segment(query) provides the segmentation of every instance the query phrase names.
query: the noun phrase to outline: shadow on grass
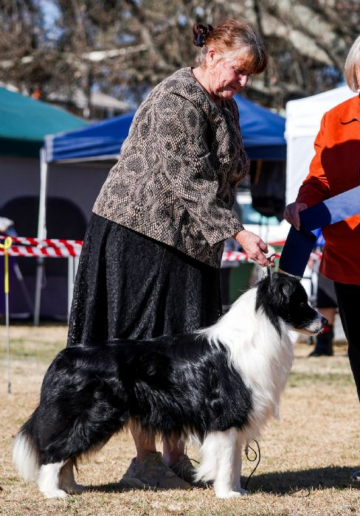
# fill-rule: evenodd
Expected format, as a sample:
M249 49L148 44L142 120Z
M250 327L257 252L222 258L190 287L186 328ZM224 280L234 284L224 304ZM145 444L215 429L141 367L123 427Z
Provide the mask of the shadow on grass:
M151 492L162 491L163 489L155 487L150 487L147 489L140 487L139 488L135 487L123 487L118 484L120 483L111 483L107 484L99 485L94 485L86 487L86 491L93 491L107 493L120 493L134 490L138 490ZM212 489L205 487L203 488L195 488L200 490L207 489Z
M298 493L299 495L303 494L305 496L312 490L321 490L334 488L338 489L355 488L360 489L360 482L352 480L352 475L356 469L352 467L325 467L305 470L263 474L257 475L251 478L248 485L248 490L252 493L262 492L271 493L279 495L286 495ZM245 485L246 480L241 485Z
M251 478L247 488L251 494L263 492L281 496L290 495L306 496L310 494L310 490L321 490L334 488L339 489L353 488L360 489L360 482L352 480L353 467L326 467L306 470L269 473L258 475ZM108 493L121 492L125 492L131 489L121 487L118 483L111 483L107 484L89 486L86 491L94 491ZM242 478L242 486L245 486L247 478ZM155 491L158 489L154 488L148 491Z

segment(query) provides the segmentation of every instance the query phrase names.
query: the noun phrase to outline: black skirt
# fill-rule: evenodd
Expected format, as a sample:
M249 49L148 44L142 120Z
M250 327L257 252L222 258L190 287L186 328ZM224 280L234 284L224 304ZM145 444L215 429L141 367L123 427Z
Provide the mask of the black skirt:
M221 314L220 283L219 270L193 259L171 247L101 217L93 214L85 237L74 288L74 294L69 324L68 345L87 342L100 342L117 338L140 339L148 339L163 335L171 335L185 333L213 324Z

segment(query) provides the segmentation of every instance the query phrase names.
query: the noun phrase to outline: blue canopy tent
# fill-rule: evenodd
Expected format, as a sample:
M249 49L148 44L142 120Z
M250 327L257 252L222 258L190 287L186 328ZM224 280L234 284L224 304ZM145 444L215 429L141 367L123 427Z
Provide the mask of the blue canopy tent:
M285 118L238 95L235 98L240 114L240 126L244 145L248 155L251 160L282 161L286 161L286 141L284 136L285 130Z
M118 157L122 144L127 136L134 114L130 113L94 124L84 128L56 135L47 136L45 146L47 163L58 161L72 161L101 160ZM285 124L285 118L278 115L239 96L235 97L240 113L240 124L245 148L251 160L261 159L266 160L286 160L286 143L284 138Z

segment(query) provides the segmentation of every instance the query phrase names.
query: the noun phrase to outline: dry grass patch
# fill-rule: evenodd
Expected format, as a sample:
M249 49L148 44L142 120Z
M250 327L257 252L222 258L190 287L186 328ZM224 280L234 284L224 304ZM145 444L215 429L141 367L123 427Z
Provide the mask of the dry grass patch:
M357 484L350 482L351 472L360 467L359 407L344 344L338 344L335 349L335 356L330 358L307 358L310 348L305 344L295 345L295 363L283 398L280 422L272 421L265 431L261 446L261 462L249 485L251 495L238 500L217 500L212 490L172 491L119 491L118 482L135 453L131 437L124 433L116 436L97 454L81 463L77 481L92 488L80 496L72 496L65 500L45 500L34 485L19 481L11 463L11 443L14 435L37 404L42 377L50 361L65 344L67 327L63 325L53 326L48 325L35 328L28 326L14 326L10 327L11 345L11 358L12 394L6 394L5 357L1 354L0 399L2 413L1 424L0 514L8 516L46 516L50 515L109 516L244 516L360 515L360 492ZM244 476L249 475L255 465L244 458ZM198 459L198 450L190 448L189 455ZM5 328L0 326L0 340L5 341Z

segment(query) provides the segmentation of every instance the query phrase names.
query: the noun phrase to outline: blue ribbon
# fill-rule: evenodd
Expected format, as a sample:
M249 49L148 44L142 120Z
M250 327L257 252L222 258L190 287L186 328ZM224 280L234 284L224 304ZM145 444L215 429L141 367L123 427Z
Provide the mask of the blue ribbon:
M298 232L292 225L287 238L280 259L279 268L283 271L296 276L302 277L304 272L310 255L317 239L317 230L326 226L334 224L347 218L360 213L360 186L359 186L331 198L301 212L300 213L301 228Z

